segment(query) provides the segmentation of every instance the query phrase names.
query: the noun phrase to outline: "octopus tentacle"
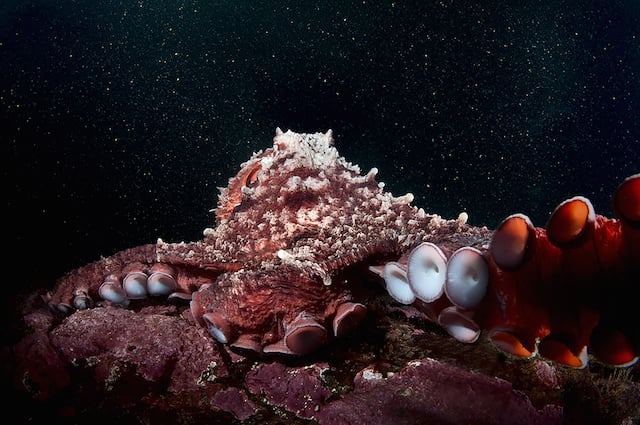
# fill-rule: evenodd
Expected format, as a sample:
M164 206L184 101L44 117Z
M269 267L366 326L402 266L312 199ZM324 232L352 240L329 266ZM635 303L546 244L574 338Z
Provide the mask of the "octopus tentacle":
M200 302L192 297L189 304L190 311L191 317L195 323L202 327L206 327L206 323L203 318L205 311L202 306ZM206 289L204 286L200 291Z
M237 339L230 344L231 347L242 350L247 350L259 353L263 352L262 351L262 336L257 334L240 334Z
M436 322L459 341L470 343L478 339L481 329L473 318L486 293L489 282L488 266L482 252L472 247L463 247L456 250L448 260L442 250L436 245L430 242L423 242L411 251L405 265L403 257L397 262L391 261L386 263L383 268L370 266L370 270L381 276L385 280L387 292L397 301L404 304L411 304L417 300L417 306L432 320Z
M148 275L143 272L138 270L134 270L127 273L123 279L122 284L126 296L129 300L138 299L143 299L147 298L148 294L147 289L147 283Z
M76 292L74 297L73 304L74 308L78 310L84 310L90 308L94 306L94 300L84 291L80 290Z
M588 199L581 197L575 197L562 202L551 215L545 229L535 229L526 216L514 215L507 218L497 229L493 236L489 253L491 276L490 295L485 303L481 326L489 330L489 337L498 348L518 356L530 357L536 354L579 369L587 366L589 352L605 363L617 366L627 366L637 361L640 354L640 335L631 313L633 307L629 301L621 298L617 294L632 292L638 275L638 224L640 216L640 175L634 175L625 180L613 195L613 208L618 219L610 219L597 215Z
M408 259L407 268L407 280L412 290L417 298L427 303L433 302L442 296L444 289L446 277L446 256L438 246L430 242L423 242L411 251Z
M282 339L263 347L263 352L270 354L305 355L315 351L327 341L328 335L326 328L312 315L306 312L301 312L289 323L283 322L282 326L285 333Z
M189 256L200 247L194 245L180 244L182 250L179 255L175 255L170 258L162 258L167 245L160 240L157 245L146 245L122 251L70 272L58 280L53 291L46 293L42 297L53 312L69 315L75 311L93 307L100 299L110 305L124 307L128 306L131 300L138 300L150 297L165 297L171 300L190 300L192 291L207 283L211 283L219 275L227 270L234 270L239 267L235 264L218 263L214 267L207 264L192 266Z
M233 338L233 330L231 325L225 317L221 314L217 312L210 312L202 315L202 318L204 321L208 330L213 337L221 343L226 344L230 342Z
M366 315L366 308L362 303L344 302L338 306L335 316L332 321L332 327L334 336L341 337L350 333L359 325Z
M612 204L614 215L618 218L619 222L606 221L601 227L598 248L598 256L609 264L611 278L605 281L610 289L602 301L602 316L600 322L593 331L590 342L591 352L606 363L622 366L628 366L637 362L640 355L640 330L638 326L635 302L633 297L617 297L613 294L629 294L636 288L640 271L640 174L635 174L624 180L614 193ZM619 242L613 245L612 240Z
M632 292L640 270L640 175L634 175L624 181L613 195L613 208L618 219L608 219L596 214L590 200L578 196L560 203L551 215L545 229L534 227L530 219L522 214L511 215L502 222L493 234L488 249L462 247L455 251L444 265L444 254L435 244L422 242L406 256L369 269L384 279L386 289L395 300L404 304L413 303L460 342L476 342L483 328L497 348L514 356L528 358L538 355L575 368L584 368L588 365L589 352L605 363L617 366L627 366L637 361L640 354L640 333L632 313L632 302L620 299L617 294ZM435 270L447 272L443 287L446 297L440 297L438 286L425 286L432 292L425 296L423 282L439 277Z
M488 330L489 339L501 350L515 356L528 358L536 355L538 338L548 335L548 313L544 306L546 301L537 286L526 282L541 282L541 274L547 274L543 270L544 264L553 264L559 256L552 250L556 249L543 237L538 237L544 231L535 228L528 217L522 214L515 214L506 218L498 227L493 235L487 256L490 275L490 292L484 303L482 314L483 327ZM551 253L541 261L543 253Z
M481 333L481 329L477 323L473 320L473 312L471 311L461 309L456 306L449 306L442 310L438 316L437 322L441 326L452 336L458 341L466 343L473 343L478 339Z
M147 288L150 295L155 296L169 296L174 293L178 288L177 282L174 276L176 275L174 268L166 264L158 263L151 268L149 276L147 280Z
M507 327L503 328L497 327L490 330L488 336L494 346L504 352L516 357L527 358L531 358L537 355L537 343L534 337L530 337L515 327Z
M490 247L490 255L497 266L504 270L513 270L518 268L526 262L531 254L536 232L535 227L528 217L523 214L515 214L506 218L498 227L494 233Z
M98 292L101 298L109 302L114 305L128 306L129 301L127 294L125 290L122 286L121 281L115 274L109 274L99 288Z
M291 323L286 325L286 333L283 340L285 346L289 352L301 355L307 354L316 350L325 343L328 337L326 328L312 316L302 311Z
M386 284L386 288L389 294L398 302L404 304L412 304L416 299L416 295L412 290L407 277L406 265L396 262L389 262L384 266L383 275Z
M67 309L64 313L69 314L79 307L90 306L93 302L83 304L82 299L90 299L95 300L99 299L98 290L108 275L120 275L125 268L131 263L150 264L155 263L155 245L145 245L134 248L128 249L70 272L58 280L54 289L43 297L52 309L60 311ZM77 302L74 301L79 298Z
M181 291L176 278L177 273L174 272L172 267L166 264L158 263L152 266L147 274L144 270L149 269L139 263L134 263L125 267L122 273L125 276L121 279L118 274L113 273L108 275L98 289L98 296L111 305L124 307L128 306L131 300L139 300L146 299L150 297L166 297L167 299L190 300L192 294Z
M453 253L448 262L447 267L447 277L444 291L448 299L456 306L462 309L469 310L475 309L483 299L487 291L487 287L489 282L488 267L480 251L471 247L462 247Z

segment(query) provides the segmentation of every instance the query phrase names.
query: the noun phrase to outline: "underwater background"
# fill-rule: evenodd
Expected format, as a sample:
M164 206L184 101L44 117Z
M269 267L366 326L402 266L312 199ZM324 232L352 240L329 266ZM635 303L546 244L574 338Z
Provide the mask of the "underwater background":
M366 171L378 166L378 177L395 196L412 191L416 205L450 219L467 210L470 224L493 228L510 213L524 212L540 227L560 201L579 194L590 198L597 212L611 217L610 196L625 177L640 172L640 2L633 0L497 2L421 1L244 1L4 0L0 5L0 136L3 152L3 178L7 184L5 228L11 253L5 260L24 288L52 280L69 270L125 248L157 241L200 240L203 228L214 226L213 213L219 190L253 152L270 147L276 127L302 132L333 130L339 153ZM27 262L28 269L12 267Z

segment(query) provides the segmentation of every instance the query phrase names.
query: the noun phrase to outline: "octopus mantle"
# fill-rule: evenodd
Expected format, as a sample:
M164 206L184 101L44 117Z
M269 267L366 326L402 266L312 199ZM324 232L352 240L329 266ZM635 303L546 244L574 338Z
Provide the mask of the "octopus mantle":
M253 155L219 194L215 227L205 229L203 240L187 243L167 243L159 239L156 244L131 248L73 271L59 279L54 289L42 296L54 318L43 319L31 303L25 313L31 327L50 330L61 317L68 316L65 327L84 314L104 308L164 308L182 315L231 350L232 355L310 355L331 341L357 332L382 289L391 296L387 310L401 305L405 315L416 315L446 331L456 342L473 343L483 337L508 358L539 356L575 368L585 368L590 356L607 365L630 366L640 357L640 329L632 298L623 296L636 288L640 271L640 173L627 178L612 197L616 220L596 215L589 200L577 196L560 204L543 230L536 227L521 213L509 216L495 231L467 225L465 213L450 221L411 205L413 195L394 197L376 181L377 168L362 175L359 168L340 157L333 145L332 133L302 134L277 130L273 147ZM159 307L155 299L169 300L168 307ZM62 351L72 343L66 339Z

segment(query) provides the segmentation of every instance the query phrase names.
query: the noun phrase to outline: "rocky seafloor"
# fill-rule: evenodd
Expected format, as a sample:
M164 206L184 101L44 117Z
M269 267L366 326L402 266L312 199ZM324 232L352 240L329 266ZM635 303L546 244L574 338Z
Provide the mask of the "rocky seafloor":
M592 360L587 369L577 370L539 359L515 359L499 352L484 338L473 344L460 344L431 322L415 307L400 306L382 293L370 301L367 317L357 331L345 339L335 340L311 356L299 357L267 357L234 352L214 341L203 329L192 325L183 315L188 306L135 302L130 309L98 307L63 318L52 315L36 293L21 298L14 307L16 320L4 328L5 339L2 349L2 372L11 393L8 404L20 423L128 424L132 423L213 424L395 424L629 424L640 423L640 367L612 368Z

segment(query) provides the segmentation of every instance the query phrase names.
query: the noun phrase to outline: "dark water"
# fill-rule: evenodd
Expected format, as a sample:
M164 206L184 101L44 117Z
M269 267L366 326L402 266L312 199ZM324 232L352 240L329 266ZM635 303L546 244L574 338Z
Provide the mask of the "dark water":
M63 272L124 248L163 239L173 241L199 239L202 229L213 224L211 209L217 201L217 190L253 152L270 146L276 126L301 132L333 130L340 153L366 170L376 165L388 189L397 195L412 191L417 205L450 218L467 210L472 224L494 227L509 213L525 212L540 226L559 201L579 193L592 199L597 211L610 216L610 195L624 177L640 171L640 4L635 0L498 2L412 1L305 2L299 1L230 1L4 0L0 6L0 117L4 181L8 182L5 227L10 255L6 263L28 262L28 268L18 268L24 282L54 278Z

